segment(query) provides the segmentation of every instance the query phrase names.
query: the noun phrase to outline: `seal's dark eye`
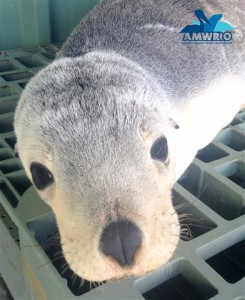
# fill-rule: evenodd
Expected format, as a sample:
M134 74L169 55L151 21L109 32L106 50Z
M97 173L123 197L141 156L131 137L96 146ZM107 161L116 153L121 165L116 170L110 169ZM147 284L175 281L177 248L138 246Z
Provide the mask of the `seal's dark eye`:
M163 137L158 138L153 144L151 148L150 152L152 159L157 160L163 162L165 162L168 156L168 149L167 140L166 138L162 136Z
M32 176L33 182L38 190L42 190L52 183L53 183L54 179L52 174L46 167L39 163L32 163L30 167L30 169Z

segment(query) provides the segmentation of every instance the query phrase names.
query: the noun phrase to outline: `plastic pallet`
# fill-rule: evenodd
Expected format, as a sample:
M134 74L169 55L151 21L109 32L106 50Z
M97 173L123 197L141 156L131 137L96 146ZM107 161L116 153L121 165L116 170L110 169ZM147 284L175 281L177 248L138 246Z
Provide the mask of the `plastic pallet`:
M15 107L21 92L30 78L44 66L51 62L61 45L52 44L45 47L21 50L11 50L3 53L0 57L0 235L0 271L14 299L127 299L141 300L187 299L202 300L206 299L227 300L244 300L245 238L244 218L245 202L244 192L245 184L245 111L239 113L234 119L231 125L221 131L212 143L198 153L196 158L174 188L174 203L182 208L181 213L191 214L187 228L191 233L183 236L171 261L161 268L140 278L133 278L105 283L99 287L87 282L81 288L79 279L72 275L70 270L61 273L62 266L51 262L52 256L56 250L49 241L56 229L55 219L51 210L38 196L26 177L19 159L15 158L13 149L15 141L12 125Z

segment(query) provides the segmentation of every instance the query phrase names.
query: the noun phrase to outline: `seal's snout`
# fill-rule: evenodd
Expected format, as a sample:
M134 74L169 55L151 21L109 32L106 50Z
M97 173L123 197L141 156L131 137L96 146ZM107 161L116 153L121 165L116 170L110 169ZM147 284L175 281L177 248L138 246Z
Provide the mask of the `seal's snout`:
M128 220L119 220L121 221L112 222L107 225L103 231L101 236L100 245L100 249L105 255L110 256L116 260L122 267L133 265L133 260L136 253L142 242L142 236L143 236L141 231L135 224Z

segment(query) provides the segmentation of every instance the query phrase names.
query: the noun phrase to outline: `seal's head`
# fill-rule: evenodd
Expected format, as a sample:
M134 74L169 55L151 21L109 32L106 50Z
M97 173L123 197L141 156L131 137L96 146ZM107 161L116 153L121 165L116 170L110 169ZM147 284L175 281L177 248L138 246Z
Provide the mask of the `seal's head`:
M52 207L57 219L64 255L71 268L81 277L91 281L99 281L143 274L164 264L172 255L178 242L179 230L179 223L171 201L171 190L176 178L174 150L174 129L168 117L169 106L164 102L164 95L157 83L140 67L132 62L113 53L93 52L79 58L60 58L38 73L29 83L23 93L17 108L15 118L15 132L17 136L18 152L28 176L32 181L41 197Z

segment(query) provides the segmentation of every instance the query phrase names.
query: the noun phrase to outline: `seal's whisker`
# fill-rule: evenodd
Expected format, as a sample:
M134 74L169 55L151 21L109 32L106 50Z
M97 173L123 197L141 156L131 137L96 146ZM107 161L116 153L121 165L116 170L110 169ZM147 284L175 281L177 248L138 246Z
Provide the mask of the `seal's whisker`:
M54 239L59 239L60 238L59 231L55 231L57 232L52 233L52 235L50 235L47 239L47 240Z
M72 278L71 276L72 284L73 285L75 285L75 282L78 277L75 272L74 274L73 272Z
M172 236L179 237L179 234L171 234Z
M201 192L200 190L199 196L198 194L197 199L200 199L201 195L202 196L206 189L208 185L208 181L203 188Z
M51 259L51 261L52 263L56 261L60 261L58 260L65 258L62 256L62 255L55 258Z
M174 206L175 211L177 211L178 213L179 210L193 206L193 203L182 203Z
M62 258L64 259L64 255L72 253L73 252L65 251L67 252L59 251L58 251L54 254L54 258L55 260L59 258L59 259ZM59 255L61 256L55 257L56 256ZM50 260L53 261L53 259Z
M94 283L95 282L91 281L90 280L89 285L90 290L94 289L93 288Z
M180 225L186 226L187 225L191 225L196 227L201 228L214 229L212 228L214 227L205 225L193 224L188 223L190 224L185 223L187 224L182 224Z
M190 219L192 215L190 212L190 214L184 213L183 214L179 214L178 217L179 221L183 219Z
M161 280L163 271L161 267L160 269L157 270L157 281L160 281Z
M185 239L183 240L188 240L193 239L193 237L190 229L188 225L184 225L186 226L182 232L181 230L180 238Z
M50 264L51 263L53 262L49 261L48 262L37 267L37 270Z
M166 274L165 279L165 281L167 277L168 279L169 273L170 275L172 271L172 267L169 261L169 259L167 263L168 267L168 271L169 270Z
M70 268L70 267L66 261L62 266L62 270L63 269L60 273L63 278L64 273Z
M54 255L54 256L67 254L69 252L63 252L63 250L61 250L57 251Z
M62 255L59 256L54 258L53 258L50 260L52 263L56 261L62 260L63 261L64 260L64 256Z
M206 189L208 185L208 183L206 183L202 190L201 190L199 194L196 198L192 203L182 203L175 205L174 206L175 211L177 212L182 209L190 207L192 207L195 202L200 199L201 195L202 196ZM181 198L182 197L179 197L175 199L174 200L178 202Z
M163 213L164 216L169 210L170 209L173 207L172 204L170 204ZM171 213L171 215L174 215L176 213L174 212L175 213Z
M103 282L98 282L97 281L98 285L99 288L103 286Z
M38 270L41 268L46 266L52 263L52 261L50 260L44 264L41 265L36 268Z
M177 246L178 245L178 241L174 243L175 242L169 241L168 243L174 246ZM175 236L172 234L171 234L171 235Z
M79 289L81 289L84 285L85 284L85 280L83 278L79 277L80 278Z
M205 221L205 219L203 218L194 218L192 214L184 214L180 216L178 220L179 220L180 224L184 224L184 221L188 221L190 223L188 224L195 225L203 225Z

